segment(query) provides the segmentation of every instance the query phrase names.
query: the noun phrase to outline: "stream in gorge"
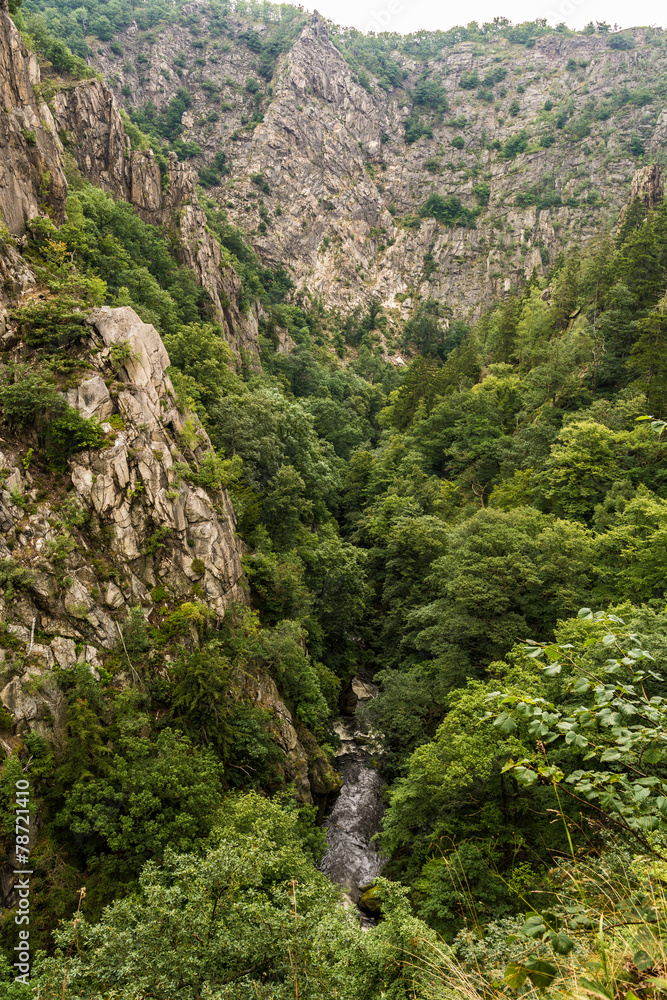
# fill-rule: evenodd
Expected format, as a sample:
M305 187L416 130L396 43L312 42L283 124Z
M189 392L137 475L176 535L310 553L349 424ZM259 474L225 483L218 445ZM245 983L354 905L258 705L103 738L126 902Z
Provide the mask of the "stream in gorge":
M340 715L334 726L342 745L336 756L336 767L341 776L343 784L339 795L322 825L326 833L328 849L320 865L322 871L343 888L350 906L356 906L362 894L361 890L375 879L382 869L384 861L371 839L379 829L384 808L382 798L383 782L377 768L372 766L378 752L371 733L363 731L357 714ZM356 677L351 682L352 691L357 698L356 712L378 694L377 685ZM373 925L375 921L362 914L360 918L363 927Z

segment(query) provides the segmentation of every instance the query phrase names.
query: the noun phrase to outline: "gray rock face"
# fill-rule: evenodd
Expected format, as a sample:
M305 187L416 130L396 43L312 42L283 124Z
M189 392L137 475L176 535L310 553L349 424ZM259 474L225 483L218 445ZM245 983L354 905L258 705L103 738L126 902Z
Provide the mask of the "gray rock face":
M241 560L243 544L236 535L234 511L226 491L207 490L188 482L189 470L194 474L212 445L196 415L179 410L167 371L170 359L158 334L129 308L101 308L89 316L91 360L97 369L67 394L68 402L86 417L96 417L107 431L107 440L100 449L76 453L69 462L69 509L86 514L72 522L63 519L61 499L39 500L30 475L21 462L26 443L7 441L0 456L0 560L13 567L14 575L0 590L0 619L20 656L1 664L0 700L13 720L14 737L28 730L41 733L56 743L65 738L66 701L51 671L70 670L84 663L95 677L109 650L119 645L119 625L126 620L130 609L139 606L147 618L158 603L205 605L213 619L221 617L232 602L246 601ZM296 736L291 716L267 678L272 711L277 715L276 740L284 751L289 778L301 776L301 795L308 800L308 757ZM111 351L122 344L125 364L110 363ZM30 500L30 508L14 503L17 491Z
M179 162L174 153L169 156L169 183L163 190L160 172L152 150L133 151L111 91L101 80L82 81L72 89L59 91L53 97L53 110L58 129L65 138L82 172L90 181L133 205L145 221L173 229L177 235L180 261L192 269L201 285L209 293L215 319L221 324L226 338L238 359L244 351L252 357L258 354L258 311L255 307L244 313L239 309L240 280L233 268L224 262L220 246L209 230L205 213L199 203L195 187L195 176L189 165Z
M170 359L155 328L142 322L131 308L101 308L89 318L98 352L95 359L103 370L113 345L124 344L128 356L124 366L125 380L119 384L114 404L100 376L84 381L77 391L76 403L87 413L97 413L103 418L112 416L110 409L122 418L124 429L115 433L112 446L97 452L78 453L71 461L71 478L82 503L113 530L113 547L121 561L128 564L145 587L153 587L164 579L178 596L190 594L193 578L198 579L207 604L221 614L231 601L242 600L240 555L242 546L234 533L235 519L228 495L224 491L213 499L200 487L192 487L181 481L174 462L188 458L195 466L212 445L195 415L180 413L175 404L174 389L166 373ZM165 538L159 567L147 556L146 547L157 523ZM178 441L188 422L198 444L183 452ZM108 593L112 605L118 606L118 589ZM203 563L204 572L193 572L193 563ZM107 613L100 612L103 622Z
M175 23L159 31L154 45L128 30L121 37L126 59L144 55L148 61L132 80L130 103L137 107L149 100L162 109L183 85L194 99L184 119L183 139L197 141L204 151L194 164L208 164L222 148L232 171L212 193L249 236L264 262L288 267L298 287L321 296L326 305L346 313L376 297L398 322L409 314L421 296L446 301L457 318L470 320L499 295L547 268L568 244L582 245L604 226L615 226L636 167L628 146L633 135L641 139L649 156L659 153L667 139L667 115L659 84L667 68L663 33L633 28L634 50L611 50L608 35L544 35L530 49L500 38L482 45L462 41L427 58L412 58L397 50L390 54L405 76L402 86L383 89L371 74L367 91L333 43L325 20L313 14L288 51L279 58L270 86L264 84L263 122L248 123L254 104L244 85L250 75L260 80L257 57L242 40L249 23L230 13L223 44L213 40L207 7L195 3L207 65L198 65L187 26ZM489 203L471 230L418 218L419 209L432 193L457 196L469 210L478 206L473 189L480 181L488 185ZM450 109L442 115L413 104L411 95L423 75L444 89ZM547 209L525 202L531 186L552 189L563 203ZM526 130L526 151L508 159L492 147ZM94 58L99 70L126 82L107 43ZM405 120L415 112L432 131L411 144L405 140ZM476 70L480 80L501 69L503 81L463 90L462 74ZM181 52L186 58L180 73L167 80L161 69L170 68ZM251 178L261 173L270 190L261 192ZM635 95L614 109L614 95ZM462 150L451 145L457 135L464 141Z
M13 235L23 235L27 220L38 215L45 215L48 207L56 221L62 221L68 185L61 166L61 147L51 113L47 105L38 101L33 86L39 82L39 68L34 57L29 55L18 31L5 9L0 8L0 140L0 221Z
M202 599L215 614L222 615L232 601L245 601L241 562L242 544L235 533L235 516L227 492L209 493L183 479L184 470L196 468L212 445L196 416L179 411L168 375L169 359L158 333L129 308L99 309L90 318L92 344L98 349L93 356L99 371L68 392L68 402L88 417L97 417L109 431L106 446L98 450L75 453L69 464L73 491L68 499L92 515L95 526L111 540L104 558L115 570L113 579L104 579L83 536L57 525L56 512L48 503L38 504L34 515L13 504L12 490L32 497L30 475L11 451L0 453L0 468L4 470L0 485L0 558L30 569L30 586L12 612L11 630L27 647L33 619L45 633L54 635L48 655L63 668L71 668L77 660L75 642L84 640L110 649L118 640L117 619L123 620L129 607L142 604L148 614L153 605L150 590L163 583L175 601L190 598L195 582ZM121 343L127 356L123 369L110 379L110 348ZM0 593L0 616L7 617Z

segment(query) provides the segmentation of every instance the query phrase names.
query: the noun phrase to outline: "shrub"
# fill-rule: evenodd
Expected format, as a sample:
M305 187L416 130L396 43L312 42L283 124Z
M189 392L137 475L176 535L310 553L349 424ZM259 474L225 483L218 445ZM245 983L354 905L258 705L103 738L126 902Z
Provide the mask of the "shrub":
M67 459L76 452L84 449L100 447L104 439L104 433L97 419L83 417L79 411L65 404L62 414L45 425L43 433L47 458L55 467L63 467Z
M479 86L480 82L479 76L477 70L474 70L469 72L464 72L460 78L459 85L461 89L470 90L477 88Z
M128 611L126 620L122 627L122 635L125 648L128 654L135 655L140 655L148 650L151 646L145 620L141 607L131 607Z
M65 295L57 298L31 303L13 310L11 316L18 324L20 333L26 344L32 347L62 347L89 334L89 330L85 323L85 313L81 310L86 305L80 300Z
M34 577L32 573L24 567L17 565L13 559L8 559L0 561L0 586L4 592L5 599L9 601L15 596L16 590L28 590L32 588L34 584Z
M434 193L427 200L418 212L421 217L430 217L447 226L460 225L474 225L475 213L465 207L458 196L454 195L444 196Z
M453 147L459 150L463 149L465 145L465 141L463 137L458 135L452 139L451 144Z
M263 173L253 173L250 178L253 184L255 184L262 192L266 194L270 194L270 186Z
M96 418L86 419L76 410L69 406L56 388L53 379L46 377L39 368L33 369L26 365L15 365L8 372L5 383L0 386L0 404L8 421L20 428L34 427L38 432L45 446L47 460L56 467L63 467L70 455L85 448L100 447L105 435Z
M415 88L413 97L414 103L420 106L432 108L437 111L443 112L448 109L448 103L445 90L436 81L428 80L422 80Z
M616 50L628 50L634 48L634 42L632 38L623 34L616 34L611 37L609 41L609 48Z
M487 206L490 199L490 185L486 182L483 181L473 186L472 190L473 196L477 199L479 206Z
M505 141L500 154L502 159L510 159L526 150L529 136L526 130L521 131L510 137Z
M418 140L423 136L429 138L433 138L433 130L429 124L422 122L418 114L411 114L406 120L404 125L405 131L405 140L407 144L411 144Z
M628 152L635 158L643 156L645 152L645 148L642 142L637 136L633 136L627 145Z

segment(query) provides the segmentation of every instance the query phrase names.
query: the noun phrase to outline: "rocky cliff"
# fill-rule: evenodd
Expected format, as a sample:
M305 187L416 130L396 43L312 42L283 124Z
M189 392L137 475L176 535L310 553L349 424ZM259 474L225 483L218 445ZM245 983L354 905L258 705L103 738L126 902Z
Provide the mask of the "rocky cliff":
M258 353L258 307L243 311L239 308L240 280L231 266L223 261L220 247L208 228L205 214L198 202L192 169L170 157L168 181L164 186L152 151L132 150L112 92L98 79L75 82L50 81L49 103L36 96L41 72L36 57L28 52L8 13L0 10L0 87L5 119L0 127L0 222L13 236L22 236L29 218L47 214L58 223L64 218L67 190L62 139L86 179L135 206L146 222L171 228L177 238L181 262L190 267L210 296L212 317L222 325L226 338L239 359L244 351L251 358ZM14 273L5 276L12 285L20 284L21 262L15 259Z
M68 708L54 671L86 662L93 673L124 651L123 669L114 676L114 685L133 683L133 666L124 644L123 629L133 619L139 628L159 628L176 613L185 644L195 643L202 621L219 622L231 603L247 601L234 511L227 491L201 484L201 471L214 452L198 416L182 408L167 373L170 362L158 333L130 308L103 307L87 317L90 332L79 366L86 376L64 392L67 403L86 418L96 418L105 435L102 447L74 453L63 476L32 460L41 445L36 431L3 427L0 457L0 657L2 664L0 739L8 749L28 731L44 734L56 746L64 745ZM0 80L6 121L0 133L0 208L4 229L0 234L0 291L1 377L9 364L39 362L22 341L10 307L43 299L43 294L19 247L29 219L49 215L57 224L65 218L67 150L86 179L134 205L145 221L171 229L177 238L181 262L191 267L211 297L212 309L237 355L256 352L259 309L244 314L239 307L240 281L208 229L190 168L171 156L165 185L152 152L132 149L112 93L101 80L65 81L48 77L48 105L36 96L41 71L4 9L0 11ZM275 742L284 754L283 777L295 783L300 799L310 802L338 787L336 775L308 731L298 729L273 680L251 665L237 683L237 698L262 706Z
M648 159L660 159L667 131L663 78L666 66L664 32L634 29L619 47L607 34L543 35L526 48L500 36L483 45L461 41L425 58L410 57L398 48L390 53L404 79L393 87L368 74L362 81L339 51L345 35L314 14L278 61L269 84L262 79L259 46L248 37L266 38L269 27L228 14L222 25L205 2L184 7L180 21L147 33L130 26L114 43L100 46L94 61L129 107L165 109L180 87L188 90L193 102L182 118L182 138L202 147L193 163L202 167L223 149L232 172L213 189L219 202L248 233L265 262L288 266L298 285L322 297L327 305L346 311L377 296L399 318L408 314L419 297L431 296L446 302L460 318L468 319L501 293L549 266L562 249L587 242L603 226L615 226L642 149ZM418 216L431 193L460 198L466 209L482 208L473 229ZM434 85L437 98L415 99L423 82ZM417 140L405 129L417 121Z
M62 168L62 149L50 109L36 94L35 87L40 81L40 70L36 57L28 53L19 33L7 12L6 3L0 5L0 223L12 233L23 233L26 219L48 211L57 222L62 220L65 208L67 185Z
M102 449L77 452L70 461L64 482L52 483L40 472L31 473L25 452L35 439L4 439L2 471L0 559L30 570L28 584L18 596L0 599L0 619L11 622L6 629L28 647L33 622L42 641L32 648L31 656L43 659L46 666L72 664L75 645L94 658L119 643L119 624L133 607L141 607L148 618L154 613L156 592L180 603L194 594L219 617L232 601L243 601L241 543L234 533L235 517L226 492L212 493L188 483L182 470L198 467L212 447L196 416L179 410L167 372L169 360L158 334L129 308L102 308L90 316L92 372L75 388L67 391L67 401L86 417L97 417L107 437ZM127 357L122 368L109 364L113 346L122 344ZM63 502L80 514L71 525L64 523L59 511ZM66 664L55 655L59 648L70 650Z
M152 150L133 150L111 90L100 80L80 81L75 87L57 89L51 101L56 126L82 173L90 181L133 205L145 221L172 229L178 241L180 261L192 269L210 297L213 317L222 325L227 340L238 357L244 352L256 356L259 312L256 306L243 313L239 307L240 281L234 269L223 261L220 246L208 229L206 216L199 203L195 189L195 178L188 164L179 163L175 154L170 154L167 180L164 185Z
M123 648L123 630L137 612L148 627L161 628L178 619L185 643L197 642L198 624L220 620L231 603L247 601L241 564L242 544L235 533L235 517L227 491L192 484L211 451L210 441L196 416L179 408L167 370L170 362L158 334L129 308L102 308L90 315L90 371L76 387L67 391L67 402L84 416L98 418L107 437L102 448L75 453L64 477L55 477L31 464L29 447L38 445L33 436L4 435L0 457L0 653L2 672L0 737L7 746L27 731L41 733L58 746L64 741L67 713L65 699L52 670L86 662L94 673ZM267 711L270 730L285 759L281 771L305 802L336 789L338 778L306 730L299 731L273 680L256 667L239 676L237 696ZM113 681L120 686L132 682L132 663L126 652L122 670ZM21 355L22 348L10 329L4 342ZM120 345L125 359L121 367L113 360Z

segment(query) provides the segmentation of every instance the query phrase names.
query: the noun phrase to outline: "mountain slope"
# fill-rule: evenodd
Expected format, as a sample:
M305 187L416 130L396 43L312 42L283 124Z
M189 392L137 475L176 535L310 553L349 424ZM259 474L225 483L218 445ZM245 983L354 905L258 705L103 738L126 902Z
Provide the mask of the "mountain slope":
M355 73L334 43L344 47L347 38L314 14L275 63L269 84L260 49L276 28L199 3L187 5L177 22L142 32L132 25L110 43L99 45L92 61L114 85L116 95L146 123L163 129L163 115L177 113L176 94L188 94L176 131L199 165L210 165L222 149L229 174L210 190L232 219L245 228L265 262L287 265L298 285L344 313L375 296L399 316L407 314L421 295L442 299L460 319L470 319L497 296L551 265L561 250L590 241L601 225L615 225L639 157L660 158L667 131L663 80L666 60L663 32L639 28L622 35L545 33L523 46L498 35L483 42L434 43L419 59L391 46L391 37L378 43L396 68L397 85L388 85L367 72ZM456 206L444 206L444 222L418 216L432 193L460 199L465 211L481 210L473 228Z

